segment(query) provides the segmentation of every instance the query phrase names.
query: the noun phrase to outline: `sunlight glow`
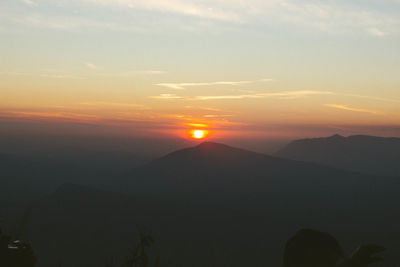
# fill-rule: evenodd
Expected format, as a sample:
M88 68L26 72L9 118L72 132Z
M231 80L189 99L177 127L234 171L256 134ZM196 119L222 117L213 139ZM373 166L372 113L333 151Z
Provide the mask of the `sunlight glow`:
M191 137L195 139L204 139L207 135L208 132L204 130L192 130L190 133Z
M195 130L193 134L193 137L197 139L201 139L204 138L205 135L204 131L200 130Z

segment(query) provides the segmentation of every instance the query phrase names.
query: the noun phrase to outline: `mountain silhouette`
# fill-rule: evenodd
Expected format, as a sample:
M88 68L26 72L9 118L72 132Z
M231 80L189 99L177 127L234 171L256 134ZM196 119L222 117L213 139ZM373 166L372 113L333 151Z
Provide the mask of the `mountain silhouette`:
M389 246L392 252L386 257L390 263L400 251L397 241L397 226L400 222L400 213L398 208L400 185L396 177L379 177L317 164L269 156L212 142L206 142L196 146L176 151L130 171L126 176L113 178L112 192L78 185L65 185L33 204L30 230L32 243L37 251L39 260L43 256L43 266L55 266L60 258L71 266L76 261L88 266L99 266L106 255L121 256L135 239L135 224L143 224L150 227L156 234L161 257L170 257L174 265L188 266L209 266L210 262L218 266L263 266L280 264L283 244L286 237L302 227L311 227L345 235L345 246L355 246L352 242L369 233L375 233L367 240ZM94 255L103 255L93 263Z
M349 170L357 171L377 175L385 175L400 176L400 166L397 162L400 157L400 138L390 138L359 135L344 137L336 134L330 137L324 138L303 139L294 141L276 153L275 156L291 159L319 163Z
M395 190L400 186L397 178L389 177L379 177L317 164L275 157L240 149L217 143L206 142L197 146L176 151L135 169L123 178L114 180L114 184L118 185L120 191L137 195L168 198L183 198L199 201L219 201L229 203L233 201L238 205L248 202L258 203L265 203L278 200L278 204L289 206L320 207L334 202L337 208L345 206L349 207L363 205L361 202L370 202L368 206L377 208L383 202L395 194ZM288 201L294 199L300 199L295 202ZM371 200L376 198L375 203Z

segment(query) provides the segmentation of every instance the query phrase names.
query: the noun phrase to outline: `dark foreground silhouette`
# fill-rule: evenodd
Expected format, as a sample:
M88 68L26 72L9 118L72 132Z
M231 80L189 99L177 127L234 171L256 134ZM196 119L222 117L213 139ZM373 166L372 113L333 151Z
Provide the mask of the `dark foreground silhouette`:
M379 253L385 250L384 247L372 244L359 247L351 256L347 258L338 242L334 237L327 233L309 229L302 229L296 233L293 237L288 240L286 244L283 259L283 267L355 267L363 267L376 262L383 261L383 258L378 256L374 256L374 254Z
M384 247L372 244L361 246L355 250L351 257L346 257L344 252L339 243L333 236L328 233L309 229L302 229L287 241L284 249L283 262L283 267L363 267L376 262L383 261L383 257L374 255L385 250ZM11 237L3 234L0 227L0 266L15 267L34 267L37 261L32 248L29 244L18 241L11 241ZM122 266L133 267L148 267L152 266L159 267L160 265L157 259L154 265L150 263L150 259L146 252L146 248L150 247L154 240L152 236L140 233L140 240L135 248ZM114 267L115 265L107 263L106 267Z
M31 267L35 266L36 262L36 258L34 253L30 245L26 243L22 242L18 240L12 241L11 237L3 234L0 227L0 266L9 267Z

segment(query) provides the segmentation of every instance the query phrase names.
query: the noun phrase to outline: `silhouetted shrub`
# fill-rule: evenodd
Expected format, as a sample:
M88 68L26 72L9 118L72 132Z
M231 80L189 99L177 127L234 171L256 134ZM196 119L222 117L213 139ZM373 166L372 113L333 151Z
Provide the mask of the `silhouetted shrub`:
M18 240L12 241L11 236L3 234L1 227L0 230L0 266L15 267L31 267L35 266L37 260L34 253L32 247L28 243L22 242Z

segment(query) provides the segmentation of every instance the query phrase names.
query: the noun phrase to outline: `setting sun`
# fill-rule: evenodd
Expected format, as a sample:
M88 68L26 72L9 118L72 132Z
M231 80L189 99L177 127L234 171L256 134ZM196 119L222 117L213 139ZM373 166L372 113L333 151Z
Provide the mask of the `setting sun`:
M191 137L195 139L204 139L207 135L207 131L203 130L195 130L191 131Z

